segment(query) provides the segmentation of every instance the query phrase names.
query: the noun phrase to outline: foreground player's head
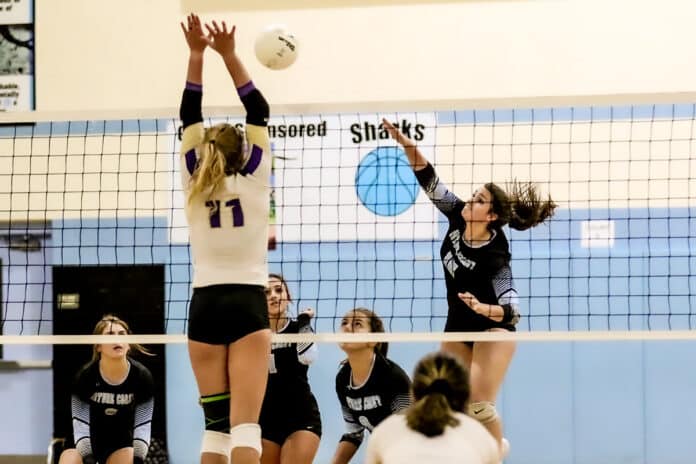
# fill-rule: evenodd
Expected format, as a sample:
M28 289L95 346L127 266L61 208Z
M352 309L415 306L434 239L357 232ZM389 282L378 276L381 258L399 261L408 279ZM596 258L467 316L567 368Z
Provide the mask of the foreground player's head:
M150 354L148 350L138 344L130 345L126 343L116 343L112 344L94 344L92 360L107 359L113 360L126 357L132 348L144 354ZM126 322L115 315L111 314L105 314L97 323L93 331L93 335L128 335L132 334L130 328Z
M557 206L550 197L544 200L541 196L536 185L532 183L513 181L508 191L494 183L486 183L475 192L462 211L463 218L468 222L486 222L491 229L497 228L507 225L517 230L525 230L540 224L553 215Z
M199 150L200 159L191 177L189 198L202 194L210 194L217 189L226 176L232 175L241 171L245 163L244 144L244 135L242 130L233 125L226 123L222 123L205 129L204 139Z
M384 324L380 317L373 311L363 307L357 307L347 312L342 319L341 324L341 331L348 333L381 333L385 332ZM386 357L388 350L388 343L384 342L368 342L364 343L342 343L338 346L346 353L357 350L369 349Z
M407 413L407 423L410 428L430 437L442 434L447 425L456 426L459 422L452 412L464 412L470 397L469 373L460 361L452 355L442 352L438 352L426 356L419 361L414 371L412 388L415 402L409 409Z
M268 279L268 285L266 289L266 294L268 306L268 314L271 319L276 318L286 317L289 305L292 301L288 286L283 276L279 274L271 273Z

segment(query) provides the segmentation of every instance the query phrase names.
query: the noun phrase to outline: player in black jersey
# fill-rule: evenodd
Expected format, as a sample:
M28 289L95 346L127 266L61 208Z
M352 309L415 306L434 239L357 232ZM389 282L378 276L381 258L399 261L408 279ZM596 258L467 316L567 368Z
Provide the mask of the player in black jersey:
M292 343L273 343L269 366L269 378L260 418L263 449L261 459L261 464L311 464L318 449L321 435L321 419L317 402L311 390L307 377L308 367L317 357L317 345L311 342L298 344ZM266 291L270 326L273 332L281 334L298 333L313 333L310 323L314 313L310 308L302 312L293 320L287 312L291 297L286 280L280 274L270 274Z
M76 376L72 396L73 437L66 442L66 448L61 454L58 464L143 464L149 448L154 401L154 387L152 375L146 367L128 355L131 349L147 354L151 354L140 345L116 344L94 345L92 360L80 369ZM131 334L128 325L116 316L106 315L97 323L93 333L97 335L124 335Z
M463 201L440 181L433 167L422 154L414 142L384 118L383 126L403 148L422 188L437 208L448 218L449 226L440 251L447 291L448 313L445 331L456 332L479 331L514 331L519 318L518 297L511 270L509 245L502 228L507 224L516 230L525 230L543 222L553 214L556 206L552 199L543 200L533 184L515 182L509 194L495 183L487 183L479 188L467 202ZM487 427L500 444L503 456L507 453L507 441L503 440L502 427L494 403L515 350L515 342L495 342L473 343L444 342L441 348L460 357L470 370L472 389L469 413Z
M254 84L236 52L235 27L214 21L205 25L208 35L204 34L200 19L192 13L181 26L189 48L186 88L183 93L180 111L183 127L180 156L182 185L186 195L185 207L192 255L193 287L188 323L188 350L202 405L205 421L201 452L201 464L259 464L262 449L259 416L267 381L271 339L265 290L268 278L267 257L271 162L270 143L267 127L270 106ZM203 56L208 45L221 56L246 112L245 129L226 123L205 128L201 109Z
M395 363L387 358L388 343L343 343L339 346L347 355L347 359L342 364L336 378L336 390L342 409L347 431L341 438L333 459L333 464L344 464L349 462L362 442L365 430L370 431L389 415L407 408L411 403L410 380L407 374ZM384 326L380 318L371 310L364 308L355 308L344 316L341 323L341 331L352 333L365 333L384 332Z

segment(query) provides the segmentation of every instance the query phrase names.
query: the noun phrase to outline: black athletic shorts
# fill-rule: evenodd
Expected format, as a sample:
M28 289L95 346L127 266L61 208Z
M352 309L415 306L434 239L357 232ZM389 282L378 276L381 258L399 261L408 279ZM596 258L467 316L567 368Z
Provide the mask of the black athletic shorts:
M303 430L311 432L321 438L322 430L321 417L315 397L311 394L302 398L285 397L285 403L281 404L264 403L259 420L262 432L262 438L273 442L281 446L292 433Z
M457 308L451 308L448 312L447 319L444 332L484 332L494 328L501 328L508 331L515 332L516 328L514 324L498 322L477 313L469 309ZM473 346L474 342L462 342L469 346Z
M133 447L133 441L124 441L122 434L116 434L122 438L118 438L116 435L106 442L92 442L92 448L93 456L98 464L106 463L109 456L120 449ZM76 448L73 437L72 435L66 438L63 448L64 450Z
M269 328L267 301L264 287L257 285L233 284L223 284L194 288L189 308L188 323L188 339L214 345L228 345L249 334L260 330Z

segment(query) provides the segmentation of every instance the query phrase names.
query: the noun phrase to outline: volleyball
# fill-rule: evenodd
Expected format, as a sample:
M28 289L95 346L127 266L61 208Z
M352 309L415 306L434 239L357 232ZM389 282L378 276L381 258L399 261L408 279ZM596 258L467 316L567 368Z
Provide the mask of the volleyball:
M288 32L284 26L280 25L274 25L266 28L260 33L255 42L255 53L258 60L265 66L273 70L279 70L287 68L294 63L297 57L298 49L298 42L294 35Z

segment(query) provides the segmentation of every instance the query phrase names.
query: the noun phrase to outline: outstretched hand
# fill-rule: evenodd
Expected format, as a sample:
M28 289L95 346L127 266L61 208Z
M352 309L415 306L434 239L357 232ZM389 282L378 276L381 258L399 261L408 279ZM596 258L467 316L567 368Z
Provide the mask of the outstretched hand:
M208 32L206 39L208 45L224 57L235 53L235 36L236 26L231 26L229 32L226 24L223 20L220 27L216 21L212 21L212 25L207 23L204 25Z
M182 21L180 24L188 45L192 52L203 52L208 44L208 40L205 36L200 19L196 14L192 13L187 16L186 25Z
M389 134L396 142L405 147L416 146L415 142L402 133L400 130L385 118L382 119L382 124Z

